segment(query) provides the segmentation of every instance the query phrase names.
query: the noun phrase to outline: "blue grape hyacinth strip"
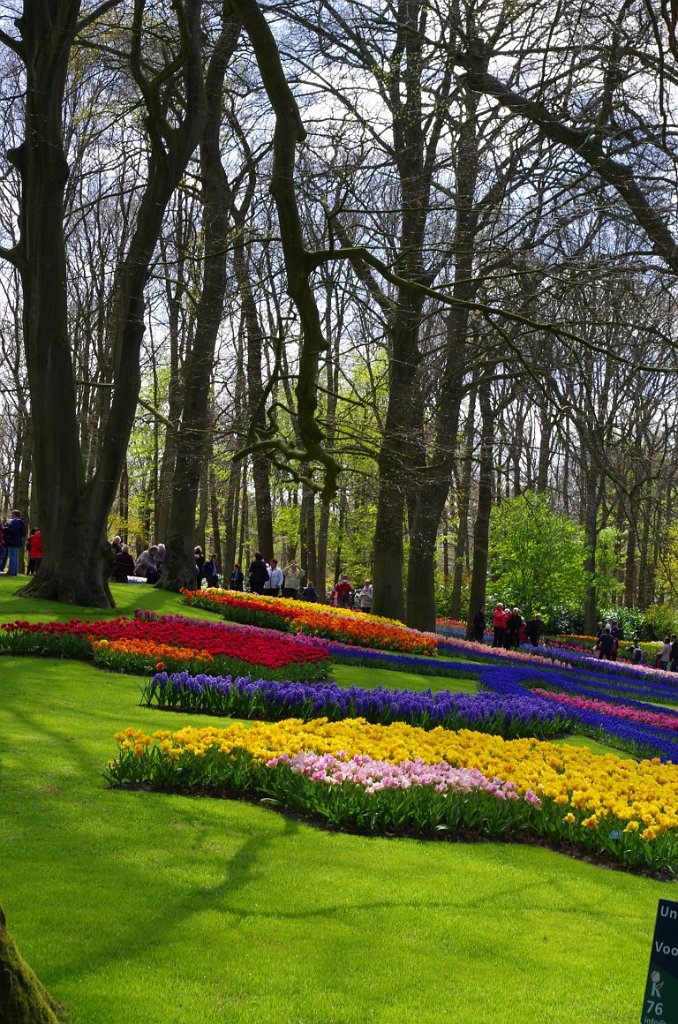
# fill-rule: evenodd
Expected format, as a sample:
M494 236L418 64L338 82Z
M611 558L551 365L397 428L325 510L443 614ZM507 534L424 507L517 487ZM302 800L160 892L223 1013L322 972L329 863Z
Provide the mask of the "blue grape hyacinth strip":
M553 736L569 731L575 716L567 709L521 689L507 694L486 691L477 694L404 690L380 688L341 687L331 683L303 684L293 682L277 683L245 677L190 675L186 672L168 674L161 671L142 689L142 702L148 706L275 721L289 717L310 718L325 717L333 721L357 716L378 724L402 721L427 729L439 726L450 729L469 728L513 738L524 736Z

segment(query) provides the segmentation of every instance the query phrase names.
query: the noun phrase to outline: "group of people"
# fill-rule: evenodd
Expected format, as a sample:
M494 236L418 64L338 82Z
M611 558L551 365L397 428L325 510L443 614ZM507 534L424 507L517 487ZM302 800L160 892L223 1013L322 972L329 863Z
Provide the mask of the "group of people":
M120 536L115 536L111 543L113 558L109 578L111 582L128 582L129 577L145 578L149 583L155 583L160 579L166 551L165 545L161 543L152 545L142 551L140 555L135 559L132 555L128 544L123 543Z
M19 558L25 542L28 557L27 572L30 576L38 571L43 557L41 531L37 528L32 528L30 534L26 540L26 526L19 510L13 510L10 514L10 518L0 526L0 574L7 566L7 575L12 576L18 575L19 569Z
M319 599L313 581L307 581L306 585L302 587L305 572L294 558L287 566L281 567L273 556L268 563L260 552L256 552L249 568L248 578L249 588L252 593L271 596L282 596L286 598L299 599L315 602ZM244 576L238 564L231 575L230 589L243 590L244 584Z
M597 639L593 649L600 659L616 660L621 642L624 638L623 628L616 618L611 618L605 623L599 621L597 625ZM633 645L628 652L632 661L639 664L642 660L642 653L635 637Z
M346 574L342 574L330 594L329 601L330 605L336 607L353 608L369 614L372 610L373 598L373 586L371 580L366 580L362 588L353 587Z
M534 647L538 647L543 628L543 621L539 613L528 619L524 618L519 607L506 607L502 602L498 602L494 608L492 621L493 631L493 641L492 646L508 649L513 649L530 642ZM486 627L485 610L482 606L474 616L472 634L474 639L482 642Z
M305 572L293 558L287 566L281 566L273 556L267 562L260 552L256 552L248 571L247 582L252 593L315 602L319 600L313 581L304 582ZM117 536L112 539L113 560L109 578L112 582L127 582L129 577L142 577L152 584L160 579L166 552L165 545L161 543L150 545L134 560L128 546ZM361 589L354 589L346 574L342 574L330 595L330 604L337 607L357 608L364 612L370 612L372 607L373 591L371 580L366 580ZM220 581L218 558L214 551L207 559L201 545L195 545L194 552L198 588L204 583L209 588L219 587ZM245 588L245 575L240 564L236 562L228 580L228 589L242 592Z
M209 559L206 558L200 545L196 545L194 550L197 579L197 586L201 587L203 580L208 588L216 588L220 585L218 559L215 552L211 553Z

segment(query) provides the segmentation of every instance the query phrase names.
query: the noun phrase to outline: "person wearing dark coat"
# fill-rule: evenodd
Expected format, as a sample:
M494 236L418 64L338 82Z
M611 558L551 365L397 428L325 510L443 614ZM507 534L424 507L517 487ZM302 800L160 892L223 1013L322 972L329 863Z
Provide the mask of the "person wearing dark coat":
M197 579L197 587L200 588L204 575L205 558L202 549L199 545L196 545L194 549Z
M486 623L484 607L483 605L474 615L472 623L472 639L479 642L483 642Z
M268 568L262 554L256 551L254 559L249 568L249 579L250 589L253 593L264 594L264 585L269 582L269 577Z
M318 595L315 587L313 583L309 581L305 587L302 592L302 600L314 603L318 601Z
M218 573L218 565L216 553L212 553L209 560L205 562L203 569L203 575L208 588L218 588L219 584Z
M18 510L13 510L11 514L12 518L5 523L3 528L5 545L8 551L8 576L16 576L18 573L19 559L19 552L23 546L24 538L26 534L26 529L25 524Z
M523 621L520 609L514 607L511 614L508 619L506 630L506 647L509 649L519 647L519 637L520 631Z
M134 575L135 563L129 551L128 545L123 544L120 551L114 556L109 580L113 582L117 582L128 583L128 576Z
M538 647L543 625L541 614L537 614L526 622L526 629L527 637L534 647Z
M242 592L244 584L244 575L242 572L240 564L236 563L230 576L229 585L229 589Z

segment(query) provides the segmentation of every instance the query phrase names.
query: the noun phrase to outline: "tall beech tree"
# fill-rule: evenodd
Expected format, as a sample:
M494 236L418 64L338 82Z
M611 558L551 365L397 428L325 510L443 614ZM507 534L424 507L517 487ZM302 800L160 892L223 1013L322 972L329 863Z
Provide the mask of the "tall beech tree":
M223 91L226 70L237 45L241 29L240 24L224 3L221 28L212 53L206 75L207 110L200 146L200 176L202 184L204 251L204 265L201 296L197 304L195 334L184 368L184 391L181 418L174 439L176 452L166 540L166 557L160 584L164 589L178 590L195 584L195 560L193 555L198 487L208 451L206 441L211 413L208 393L213 369L215 347L223 310L227 279L227 267L230 187L221 160L220 134L222 125Z
M127 250L116 271L109 329L113 381L103 418L97 462L87 476L76 414L76 388L68 319L68 266L64 233L65 192L70 174L63 132L63 106L75 40L120 5L118 0L107 0L81 13L81 0L26 0L21 17L16 20L17 37L1 31L0 39L20 60L25 78L24 139L7 154L19 173L21 186L17 243L0 251L0 255L18 267L22 282L24 342L33 417L34 447L33 481L46 552L39 573L19 593L92 606L110 607L112 601L107 582L109 548L106 543L107 517L115 497L135 414L140 381L139 354L144 328L144 291L165 208L200 138L206 109L202 65L201 0L173 0L167 7L166 39L161 47L146 38L147 0L134 0L130 23L118 26L129 47L129 71L143 104L147 136L147 172Z

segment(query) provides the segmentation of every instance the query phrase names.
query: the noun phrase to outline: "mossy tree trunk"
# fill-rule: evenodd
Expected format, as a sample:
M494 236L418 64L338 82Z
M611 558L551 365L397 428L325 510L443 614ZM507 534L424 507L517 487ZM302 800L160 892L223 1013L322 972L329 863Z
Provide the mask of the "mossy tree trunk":
M42 985L28 964L23 960L7 927L5 917L0 907L0 1021L10 1024L58 1024L59 1018L58 1014L59 1008Z

